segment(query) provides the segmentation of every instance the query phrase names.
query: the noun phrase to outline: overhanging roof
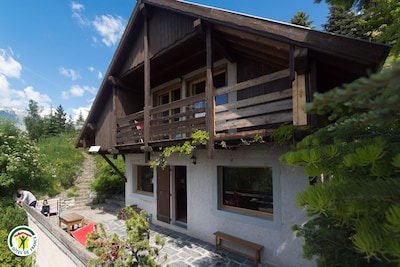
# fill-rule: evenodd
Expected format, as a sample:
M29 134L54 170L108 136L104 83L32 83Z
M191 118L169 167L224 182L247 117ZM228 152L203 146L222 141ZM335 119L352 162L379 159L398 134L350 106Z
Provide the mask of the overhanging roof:
M95 122L101 110L101 106L107 99L111 91L111 86L108 80L109 76L114 76L118 77L121 63L125 60L124 56L130 49L129 41L134 39L136 34L143 24L143 15L141 11L143 7L164 9L179 14L199 19L213 25L215 29L229 37L228 41L230 45L237 43L240 39L239 34L244 37L246 42L252 42L253 49L260 45L264 45L266 40L277 49L287 50L288 46L296 46L310 49L319 55L323 55L331 60L335 58L339 58L351 62L356 62L374 71L382 65L389 51L389 47L358 39L337 35L330 33L318 31L295 25L243 14L226 10L195 4L183 1L169 0L138 0L134 10L112 60L84 125L77 139L76 146L79 147L79 141L87 134L91 131L88 124Z

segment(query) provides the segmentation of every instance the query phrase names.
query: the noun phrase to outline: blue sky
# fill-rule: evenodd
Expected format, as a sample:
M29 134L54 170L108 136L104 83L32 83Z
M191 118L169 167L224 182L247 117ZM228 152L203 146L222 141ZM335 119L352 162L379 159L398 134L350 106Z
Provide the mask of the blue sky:
M137 1L131 0L74 1L56 0L43 0L39 1L25 0L5 0L0 2L0 109L26 110L30 99L36 100L45 115L51 107L54 109L61 104L68 115L74 119L81 113L85 116L90 108L135 5ZM192 2L201 4L280 21L289 22L292 16L300 10L307 13L317 29L321 29L321 24L325 23L328 15L328 6L324 4L314 4L312 0L282 0L278 1L260 0L189 0Z

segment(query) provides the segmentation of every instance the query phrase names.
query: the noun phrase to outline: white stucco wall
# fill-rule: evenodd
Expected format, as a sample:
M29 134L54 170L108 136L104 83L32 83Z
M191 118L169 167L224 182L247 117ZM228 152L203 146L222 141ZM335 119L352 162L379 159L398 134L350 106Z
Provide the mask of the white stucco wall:
M38 244L37 248L35 252L35 267L55 267L53 266L62 267L83 267L87 266L78 259L65 247L63 243L57 240L49 231L49 230L39 224L32 216L28 216L29 225L35 232L38 237Z
M294 266L298 267L314 266L311 262L302 259L302 240L296 238L291 228L294 224L302 224L305 220L305 213L296 207L294 200L297 193L301 191L309 184L301 168L287 167L279 161L279 156L285 151L281 148L270 145L254 145L248 146L243 146L236 150L217 150L213 159L208 159L206 150L196 150L197 164L192 164L188 155L174 155L167 160L170 165L187 165L187 229L173 225L156 221L156 196L147 196L135 193L133 189L135 176L134 165L139 164L144 164L144 154L131 154L126 157L126 173L128 180L126 184L126 205L136 204L152 214L152 222L190 235L214 244L214 231L221 231L264 245L262 260L266 266L283 266L287 267ZM218 187L217 166L267 166L272 167L273 177L273 189L274 215L271 219L240 214L218 209ZM157 192L156 184L154 184L154 192Z

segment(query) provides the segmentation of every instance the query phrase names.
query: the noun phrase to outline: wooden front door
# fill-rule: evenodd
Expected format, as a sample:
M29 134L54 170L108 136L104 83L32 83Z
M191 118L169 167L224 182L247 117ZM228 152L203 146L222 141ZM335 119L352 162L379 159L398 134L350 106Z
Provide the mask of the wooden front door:
M171 197L170 188L170 167L168 166L163 169L159 167L157 167L157 220L162 221L168 223L170 223L171 220L170 215L170 195Z

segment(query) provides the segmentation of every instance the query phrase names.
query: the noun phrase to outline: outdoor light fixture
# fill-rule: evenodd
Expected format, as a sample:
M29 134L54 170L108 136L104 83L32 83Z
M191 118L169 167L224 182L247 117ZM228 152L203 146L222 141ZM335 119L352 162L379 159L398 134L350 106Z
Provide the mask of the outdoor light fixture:
M191 161L195 166L196 162L196 156L194 155L192 155L190 159L191 159Z
M100 150L101 146L91 146L89 149L88 153L91 154L97 154Z

